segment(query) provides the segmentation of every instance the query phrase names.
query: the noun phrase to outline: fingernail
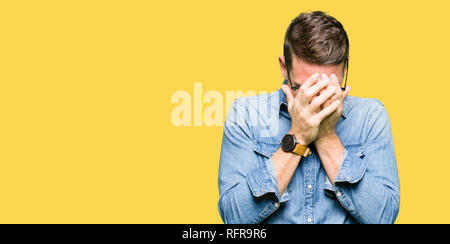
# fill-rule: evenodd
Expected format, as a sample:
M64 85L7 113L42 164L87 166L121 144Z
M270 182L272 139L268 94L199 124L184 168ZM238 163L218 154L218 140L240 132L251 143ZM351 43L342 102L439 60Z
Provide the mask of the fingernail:
M323 80L328 80L328 77L324 72L321 77Z
M315 78L317 78L319 75L319 73L314 73L313 76Z
M332 75L331 73L331 77L330 75L331 79L337 79L337 76L333 73Z

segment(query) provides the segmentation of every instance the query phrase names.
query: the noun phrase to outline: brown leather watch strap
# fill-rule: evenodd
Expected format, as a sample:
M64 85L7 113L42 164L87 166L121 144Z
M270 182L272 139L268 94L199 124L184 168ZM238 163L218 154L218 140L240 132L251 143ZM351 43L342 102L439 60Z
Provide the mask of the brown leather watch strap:
M308 156L311 152L308 146L299 144L297 144L292 152L294 152L296 154L300 155L304 157Z

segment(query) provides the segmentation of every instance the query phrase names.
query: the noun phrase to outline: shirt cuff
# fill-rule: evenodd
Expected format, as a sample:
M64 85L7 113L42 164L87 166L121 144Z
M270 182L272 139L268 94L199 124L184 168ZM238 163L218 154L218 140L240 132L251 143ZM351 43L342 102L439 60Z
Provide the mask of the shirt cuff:
M252 193L256 197L260 197L268 193L273 193L277 198L278 202L284 202L290 199L289 192L288 194L287 188L281 197L280 194L276 178L276 174L273 162L271 158L265 160L265 164L260 167L256 168L248 173L247 178L247 182Z
M345 148L344 159L341 165L337 176L335 180L335 183L343 182L347 182L352 184L356 183L360 181L364 175L367 167L366 162L363 158L364 158L364 153L361 151L356 154L350 154Z
M356 154L350 154L347 149L344 149L344 159L340 167L338 174L335 179L335 183L346 182L352 184L354 184L360 181L364 175L367 167L366 161L362 159L365 157L364 152L359 152ZM328 177L325 177L324 189L326 193L335 193L335 188L330 181Z

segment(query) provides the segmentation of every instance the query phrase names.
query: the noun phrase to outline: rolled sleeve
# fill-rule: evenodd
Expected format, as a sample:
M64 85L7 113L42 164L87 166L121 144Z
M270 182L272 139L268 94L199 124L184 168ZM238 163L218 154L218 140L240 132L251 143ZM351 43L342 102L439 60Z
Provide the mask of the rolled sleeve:
M248 185L252 192L255 197L260 197L268 193L273 193L276 197L279 202L284 202L290 199L289 193L286 190L281 197L279 192L278 185L276 179L276 174L272 159L271 158L266 160L264 166L256 168L248 173L247 177L247 181Z
M354 155L355 154L350 154L346 148L344 154L344 159L341 165L337 176L336 177L335 182L347 182L353 184L359 182L363 177L365 173L367 166L366 162L362 159L364 156L363 152L359 152L358 154Z
M352 184L358 183L363 177L365 173L367 167L367 163L361 159L364 157L364 153L361 151L356 154L351 154L348 150L344 148L344 155L342 163L340 164L340 168L337 175L335 179L335 183L346 182ZM325 177L324 187L325 193L329 196L334 197L335 190L335 186L331 182L328 177Z

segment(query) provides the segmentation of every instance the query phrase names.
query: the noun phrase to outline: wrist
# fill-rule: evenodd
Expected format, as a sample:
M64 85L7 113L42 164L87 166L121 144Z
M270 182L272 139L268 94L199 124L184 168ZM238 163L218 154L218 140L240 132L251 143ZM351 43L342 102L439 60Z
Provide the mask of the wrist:
M339 141L340 143L340 140L336 132L334 131L329 133L328 133L318 136L314 142L315 146L318 147L325 146L328 144L333 143Z
M302 145L308 145L309 143L305 140L303 139L302 135L301 135L295 131L291 129L288 133L289 134L290 134L294 135L297 142Z

